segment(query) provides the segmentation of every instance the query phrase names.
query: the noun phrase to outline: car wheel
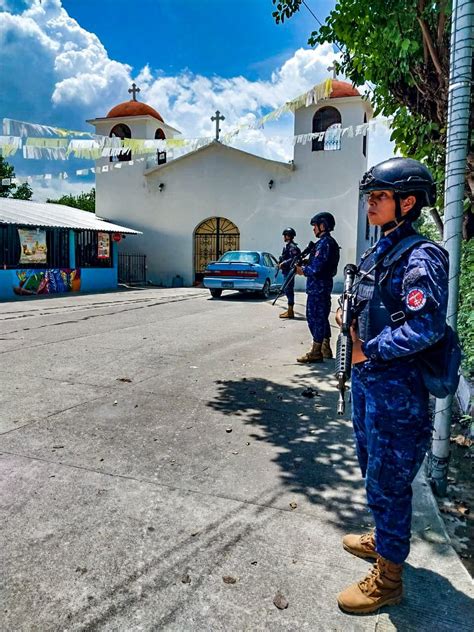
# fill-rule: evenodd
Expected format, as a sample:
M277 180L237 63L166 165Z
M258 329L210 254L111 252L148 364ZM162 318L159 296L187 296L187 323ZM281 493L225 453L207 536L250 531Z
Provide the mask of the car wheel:
M269 279L268 278L265 282L263 287L261 291L261 294L264 299L268 299L270 295L271 284Z
M222 289L211 289L210 292L212 297L215 298L220 298L222 294Z

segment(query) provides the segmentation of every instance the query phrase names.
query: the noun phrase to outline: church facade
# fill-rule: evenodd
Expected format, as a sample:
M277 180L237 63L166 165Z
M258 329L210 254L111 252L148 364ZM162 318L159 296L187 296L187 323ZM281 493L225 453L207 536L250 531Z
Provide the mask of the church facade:
M335 281L336 287L341 285L344 263L353 262L374 240L374 230L368 227L365 210L360 202L358 184L367 167L367 136L344 137L331 143L315 140L294 147L294 159L287 163L266 159L216 141L168 162L163 152L153 161L135 161L130 153L119 157L129 162L126 168L110 169L96 174L96 211L99 216L115 222L130 223L144 234L120 244L122 252L146 254L147 260L147 279L155 284L169 286L176 284L192 285L200 281L207 264L227 250L266 250L278 256L282 247L282 229L291 225L297 232L297 242L303 247L314 238L308 221L318 211L330 211L336 218L335 237L341 247L341 264ZM371 107L349 83L334 80L330 99L295 110L294 135L363 124L372 116ZM172 138L179 132L165 123L158 112L146 104L137 101L133 99L113 108L106 117L90 121L102 135L141 139ZM96 165L100 167L109 164L110 158L101 158Z

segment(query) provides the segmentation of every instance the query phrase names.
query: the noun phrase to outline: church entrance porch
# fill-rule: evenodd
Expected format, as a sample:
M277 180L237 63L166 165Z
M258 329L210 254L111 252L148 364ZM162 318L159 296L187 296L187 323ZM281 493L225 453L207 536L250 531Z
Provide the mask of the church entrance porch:
M213 217L202 222L196 229L194 235L194 274L195 282L201 282L204 276L205 269L210 262L215 261L226 251L234 250L238 250L240 246L240 233L236 225L228 219L220 217Z

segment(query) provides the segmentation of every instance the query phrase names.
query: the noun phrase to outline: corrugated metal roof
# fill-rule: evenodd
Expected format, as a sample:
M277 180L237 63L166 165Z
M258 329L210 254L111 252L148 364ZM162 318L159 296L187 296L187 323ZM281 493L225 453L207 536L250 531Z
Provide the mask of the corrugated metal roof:
M140 231L114 224L98 217L93 213L63 205L0 197L0 223L12 224L42 227L48 227L78 229L109 232L118 232L128 234L141 234Z

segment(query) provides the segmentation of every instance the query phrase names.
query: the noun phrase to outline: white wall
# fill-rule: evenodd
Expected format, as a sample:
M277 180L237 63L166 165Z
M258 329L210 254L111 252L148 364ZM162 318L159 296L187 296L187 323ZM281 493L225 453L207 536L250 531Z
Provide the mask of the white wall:
M96 133L100 135L109 136L114 126L122 123L126 125L131 129L131 139L154 139L156 130L161 129L164 131L167 138L173 138L175 134L171 132L169 128L153 117L149 116L141 117L120 117L116 118L99 120L95 122Z
M341 261L336 279L337 286L341 286L344 264L357 261L358 250L365 250L365 219L359 216L358 182L366 167L366 160L362 154L362 137L351 139L342 138L342 150L311 152L311 143L296 147L294 170L283 164L253 156L217 143L144 174L144 162L97 175L97 214L143 231L144 235L127 239L120 244L121 252L139 252L147 255L148 279L155 283L169 285L178 273L182 276L186 285L191 285L194 279L193 232L204 219L217 216L227 218L236 224L240 231L240 248L267 250L278 256L282 247L282 229L288 225L296 229L298 242L302 248L314 238L309 220L317 212L325 210L332 212L336 219L336 228L333 234L341 246ZM364 110L359 98L354 98L356 102L345 99L331 99L331 106L339 101L344 126L362 123ZM315 107L299 109L294 120L296 133L310 133ZM165 184L162 193L157 189L160 183ZM275 181L271 190L268 186L270 180ZM98 164L108 164L103 158Z

